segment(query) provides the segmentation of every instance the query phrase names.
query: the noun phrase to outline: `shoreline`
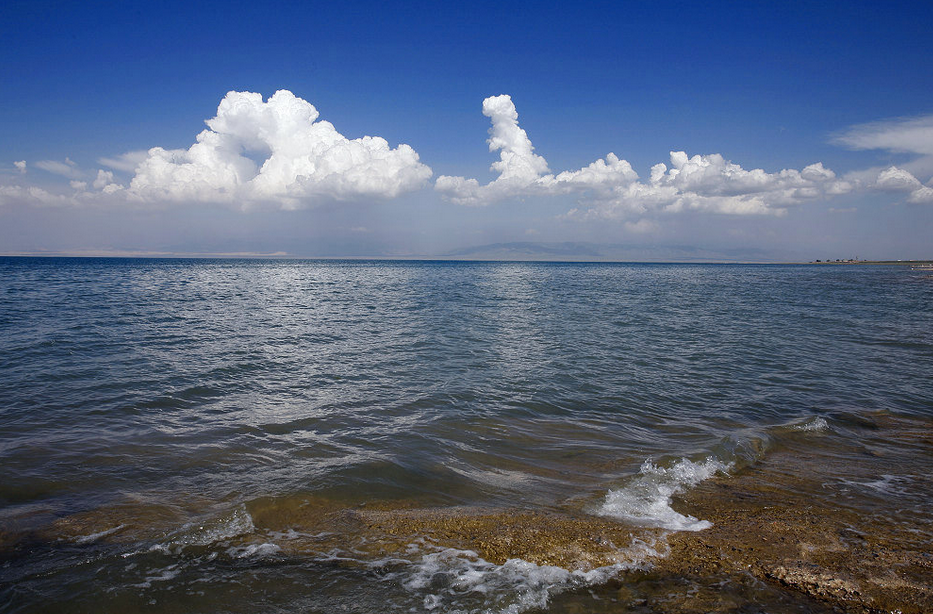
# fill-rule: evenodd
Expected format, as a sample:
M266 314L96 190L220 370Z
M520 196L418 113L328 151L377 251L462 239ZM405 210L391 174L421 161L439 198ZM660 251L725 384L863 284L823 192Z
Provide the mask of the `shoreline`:
M812 261L799 264L818 265L858 265L881 266L920 266L922 267L933 266L933 260L928 259L924 260L856 260L834 261Z
M748 265L779 266L829 265L912 266L933 267L933 259L883 260L832 260L792 261L770 260L676 259L667 260L635 259L605 259L465 258L417 255L407 256L298 256L286 253L228 253L120 252L93 252L89 253L71 252L10 252L0 254L0 258L13 259L76 260L120 260L185 261L278 261L414 263L475 263L556 264L591 265L596 264L619 265Z
M162 497L128 497L106 506L68 514L36 510L18 518L7 517L0 533L0 559L6 567L28 565L31 558L69 549L77 555L122 560L126 555L164 557L158 565L177 565L190 556L256 557L252 565L302 569L308 564L331 565L332 573L367 574L429 582L426 590L454 600L463 596L459 582L492 583L509 591L518 573L523 583L519 598L531 594L552 613L588 612L657 614L744 611L750 604L769 612L790 613L920 614L933 611L933 526L922 507L933 481L920 472L907 482L892 475L933 451L930 419L880 413L811 428L791 427L774 433L768 452L749 465L702 481L670 499L675 511L712 524L699 532L652 528L591 514L592 499L572 499L546 506L436 505L422 499L346 501L309 492L224 503L196 496L168 502ZM912 490L910 506L884 489L890 483ZM842 440L832 436L832 429L859 429L861 436ZM877 440L897 444L890 448L875 448ZM551 577L546 586L535 584L535 577Z

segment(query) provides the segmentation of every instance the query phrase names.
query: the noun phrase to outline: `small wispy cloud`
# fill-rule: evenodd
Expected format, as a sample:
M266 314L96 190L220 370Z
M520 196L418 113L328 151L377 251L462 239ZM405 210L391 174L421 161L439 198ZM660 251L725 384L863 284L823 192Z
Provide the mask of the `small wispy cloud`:
M657 223L651 220L644 218L634 222L626 222L624 225L626 229L630 232L638 234L645 234L657 231L659 227Z
M897 118L855 125L848 128L832 137L832 143L858 150L880 149L898 153L911 153L923 155L933 155L933 115L912 118Z
M64 162L53 160L43 160L35 163L36 167L51 173L63 176L67 178L75 179L79 178L83 175L74 162L66 157Z
M109 168L124 172L130 173L134 172L138 166L148 158L148 151L144 150L126 152L115 157L103 157L98 159L98 163Z

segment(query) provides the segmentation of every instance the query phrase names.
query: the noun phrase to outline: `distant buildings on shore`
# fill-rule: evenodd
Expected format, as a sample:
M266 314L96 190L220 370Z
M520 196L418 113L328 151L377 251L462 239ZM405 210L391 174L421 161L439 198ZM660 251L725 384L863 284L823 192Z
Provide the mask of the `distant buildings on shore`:
M933 264L933 260L929 259L923 260L912 259L904 260L861 260L857 257L850 259L827 259L823 260L819 259L810 262L809 264L867 264L906 265L916 266L921 265L925 267L929 267Z

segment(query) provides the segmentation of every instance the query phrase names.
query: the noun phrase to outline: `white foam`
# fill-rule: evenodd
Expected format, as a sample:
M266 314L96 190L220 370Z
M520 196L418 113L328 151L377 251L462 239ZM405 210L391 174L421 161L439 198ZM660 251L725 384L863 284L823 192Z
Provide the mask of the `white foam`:
M172 540L164 546L173 551L177 551L187 546L205 546L220 542L242 535L254 532L255 528L251 516L243 507L236 509L228 515L201 523L192 523L187 525L174 535Z
M802 424L795 425L793 429L810 432L821 432L830 430L830 426L826 419L822 417L816 417L816 418Z
M459 474L467 478L477 482L494 486L498 488L511 489L515 489L520 488L534 481L534 478L529 474L523 472L498 469L488 470L484 470L476 468L460 467L451 465L449 468Z
M726 472L732 467L732 463L727 464L709 457L705 461L698 463L683 458L669 467L658 466L647 460L631 483L618 490L609 490L601 507L595 512L599 515L622 519L640 526L656 527L680 531L700 531L713 525L709 522L676 512L671 506L672 496L694 486L720 472Z
M425 609L431 611L515 614L533 609L544 609L553 595L575 588L604 584L624 571L643 567L649 559L661 556L652 546L636 539L629 548L619 550L619 563L586 571L539 565L520 559L511 559L500 565L484 560L476 552L449 548L425 553L419 561L408 564L401 572L389 575L388 580L399 581L408 590L419 595Z
M277 545L267 541L266 543L254 544L238 547L231 547L226 551L227 555L233 558L264 558L278 553L282 549Z
M76 544L86 544L94 542L102 538L117 532L126 527L126 524L121 524L117 526L100 532L78 537L74 540Z
M881 475L879 479L862 482L853 480L841 479L840 482L845 485L855 487L862 490L867 489L873 490L880 494L889 496L911 494L911 478L908 476L886 475Z
M178 576L181 572L181 570L177 564L173 564L155 571L157 575L150 575L146 577L142 583L133 584L132 586L138 588L150 588L153 582L166 582L171 580Z

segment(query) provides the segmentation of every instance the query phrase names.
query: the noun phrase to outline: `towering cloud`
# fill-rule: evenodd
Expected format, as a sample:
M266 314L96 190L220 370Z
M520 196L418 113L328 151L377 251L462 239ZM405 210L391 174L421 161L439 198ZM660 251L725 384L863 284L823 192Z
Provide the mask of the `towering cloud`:
M488 142L491 153L501 149L500 160L492 164L491 170L499 173L499 177L493 182L481 188L475 179L466 179L462 177L440 176L436 183L436 189L456 202L469 205L486 203L526 189L548 170L546 161L541 157L533 153L534 149L525 131L518 126L518 115L514 104L508 94L486 98L483 103L483 114L491 119L492 125L489 131L490 136Z
M490 169L500 175L489 184L481 185L477 180L443 175L436 180L435 189L453 202L469 205L486 205L505 198L577 193L588 205L585 210L574 209L569 212L569 217L632 217L654 210L671 211L698 209L721 213L742 214L783 213L787 207L821 196L845 193L853 189L850 183L838 180L833 172L816 162L800 171L790 169L770 174L760 169L746 170L717 154L689 156L681 151L671 152L670 169L664 162L653 166L649 183L641 182L629 163L612 153L580 170L549 174L545 159L533 153L533 147L525 131L518 126L518 115L510 97L504 95L487 98L483 104L483 113L493 121L488 142L491 151L501 150L500 159Z
M280 90L264 102L260 94L247 92L229 92L221 102L215 117L207 121L208 128L197 135L197 142L186 150L168 150L158 147L149 150L148 157L138 165L128 191L130 196L141 200L215 202L246 206L255 203L272 203L287 209L301 208L322 200L349 200L363 198L390 198L420 188L433 173L410 146L402 144L393 150L383 138L367 136L352 140L342 136L328 121L317 121L319 114L314 106L286 90Z
M435 189L454 202L467 205L486 205L501 199L525 195L567 193L589 188L607 190L613 186L626 184L638 178L627 161L619 160L612 152L603 160L599 160L578 171L566 171L557 175L549 174L546 160L533 152L534 148L524 129L518 126L518 113L509 95L501 95L487 98L483 102L483 114L492 119L488 142L490 151L501 150L500 160L492 164L490 170L499 173L498 179L481 187L477 180L462 177L440 176L435 183Z

